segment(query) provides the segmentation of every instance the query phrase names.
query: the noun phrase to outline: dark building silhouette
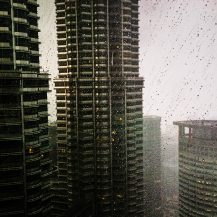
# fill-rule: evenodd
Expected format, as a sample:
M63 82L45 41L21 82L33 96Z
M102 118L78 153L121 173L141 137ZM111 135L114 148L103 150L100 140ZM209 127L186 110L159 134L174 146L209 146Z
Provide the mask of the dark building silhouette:
M17 217L34 217L49 216L51 206L50 177L51 173L49 153L48 128L47 95L48 88L48 74L39 72L38 23L37 9L38 5L36 0L0 0L0 216Z
M56 122L51 122L53 123L49 123L49 139L51 151L51 155L52 163L53 167L56 167L57 165L57 151L56 136L56 132L57 134L56 130L57 126L56 127Z
M83 202L78 202L78 203L73 205L69 210L66 210L68 211L61 216L62 217L94 217L93 210L93 204L90 200L90 202L82 203Z
M217 214L216 199L217 195L216 190L217 180L216 176L217 172L217 121L199 120L192 121L174 122L175 125L178 125L179 129L179 216L181 217L216 216Z
M157 116L144 116L143 121L143 132L144 138L143 136L144 158L144 175L145 197L145 217L159 217L163 216L162 204L161 191L161 138L161 118Z
M85 0L73 0L69 1L63 0L56 0L59 73L55 83L57 99L57 134L58 156L58 183L56 187L56 215L71 207L77 200L88 201L94 201L94 216L109 217L113 216L120 217L144 217L143 154L143 140L142 97L143 78L139 77L138 42L138 0L101 0L97 1Z

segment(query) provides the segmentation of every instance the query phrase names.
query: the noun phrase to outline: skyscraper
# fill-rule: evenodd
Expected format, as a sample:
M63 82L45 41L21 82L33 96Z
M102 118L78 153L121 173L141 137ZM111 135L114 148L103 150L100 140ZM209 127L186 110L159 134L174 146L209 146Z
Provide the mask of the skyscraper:
M143 121L143 127L144 137L143 141L144 147L144 176L145 196L146 200L145 201L145 205L146 217L162 217L163 215L162 205L161 190L161 184L162 186L161 177L161 118L157 116L144 116Z
M35 217L48 216L51 208L50 177L51 172L49 154L48 129L47 94L48 88L48 75L39 71L38 27L37 24L38 19L37 12L38 5L36 0L0 0L0 216L20 217L29 216Z
M63 211L79 200L84 201L92 201L94 205L94 215L106 217L116 216L125 217L131 216L135 217L144 216L143 162L143 140L142 97L143 78L139 77L138 24L138 0L101 0L97 1L87 0L56 0L59 73L55 83L57 99L57 124L58 166L59 172L58 177L57 200L56 213Z
M179 216L184 217L213 216L217 215L216 199L217 195L216 193L217 187L216 189L217 180L216 176L217 172L217 121L211 121L202 120L198 121L190 121L176 122L173 124L178 125L179 129Z

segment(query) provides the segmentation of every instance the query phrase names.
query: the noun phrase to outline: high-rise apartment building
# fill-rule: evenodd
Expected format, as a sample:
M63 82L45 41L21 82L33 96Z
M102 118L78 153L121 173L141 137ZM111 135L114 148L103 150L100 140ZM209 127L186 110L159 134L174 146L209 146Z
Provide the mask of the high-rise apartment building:
M143 132L144 158L143 156L144 162L144 176L145 196L146 200L145 201L145 205L146 217L163 217L161 190L162 181L161 183L161 118L157 116L144 116L143 121Z
M48 90L48 74L39 72L39 59L38 22L37 9L38 5L36 0L0 0L0 216L21 217L36 217L49 216L49 212L51 208L50 179L51 170L50 166L48 132L47 92Z
M58 180L56 214L65 210L78 200L85 201L92 201L94 206L94 215L102 217L126 217L130 216L135 217L144 216L143 162L143 141L142 96L143 78L139 77L139 71L138 8L138 0L100 0L96 1L88 0L56 0L59 74L55 84L57 99L57 125L58 167L59 171Z
M210 216L216 216L217 214L216 200L217 196L216 189L217 191L217 180L216 176L217 172L217 121L201 121L190 121L176 122L173 124L178 125L179 129L179 217L195 217L202 216L206 217Z

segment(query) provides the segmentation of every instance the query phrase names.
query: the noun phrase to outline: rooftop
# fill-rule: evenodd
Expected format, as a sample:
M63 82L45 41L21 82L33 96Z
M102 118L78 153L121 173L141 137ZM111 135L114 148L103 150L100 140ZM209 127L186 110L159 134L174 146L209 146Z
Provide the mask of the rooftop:
M217 120L190 120L186 121L176 121L172 123L175 125L187 127L198 128L216 128L217 130Z
M160 116L152 115L147 115L143 116L143 119L156 119L160 120L162 118Z

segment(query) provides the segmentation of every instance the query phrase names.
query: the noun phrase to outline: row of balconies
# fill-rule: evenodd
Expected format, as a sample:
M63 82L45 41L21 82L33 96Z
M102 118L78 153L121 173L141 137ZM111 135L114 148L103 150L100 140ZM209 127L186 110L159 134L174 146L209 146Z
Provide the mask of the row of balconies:
M24 66L30 65L28 66L32 67L37 67L37 68L39 67L39 63L34 63L27 60L16 60L15 63L16 65L21 66L23 65ZM14 61L10 58L0 58L1 65L2 64L6 65L10 64L13 65L14 63ZM9 44L10 43L4 43L3 47L4 46L5 46Z
M200 174L202 174L206 176L214 174L217 174L217 170L216 172L213 166L217 165L214 162L212 166L208 168L204 168L204 166L198 167L200 166L195 166L195 163L197 162L193 162L189 164L183 163L180 159L179 164L180 162L180 167L182 171L187 171L185 172L189 171L193 173L195 173L199 175Z
M205 200L217 201L217 191L216 186L209 186L205 184L199 183L195 183L187 181L184 179L179 179L181 180L179 184L180 192L185 194L185 193L187 190L187 194L193 194L201 197L202 198L210 198ZM203 181L204 183L206 182L204 181Z
M183 205L187 211L193 213L197 215L207 216L207 214L209 214L216 213L216 209L217 210L214 204L206 203L206 201L204 200L198 200L196 196L195 198L195 195L190 196L186 195L181 195L180 200L180 204L183 209ZM182 213L182 209L180 209L181 214Z

